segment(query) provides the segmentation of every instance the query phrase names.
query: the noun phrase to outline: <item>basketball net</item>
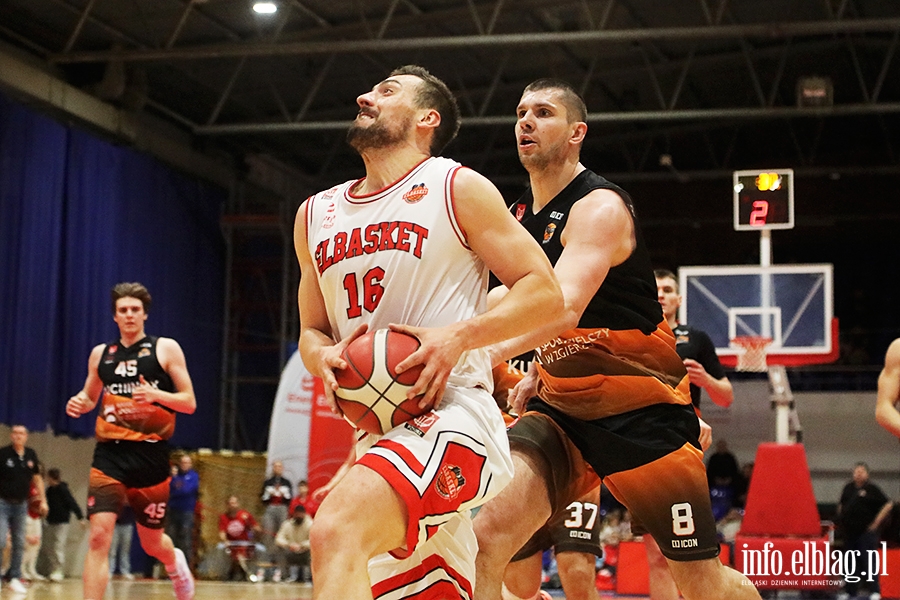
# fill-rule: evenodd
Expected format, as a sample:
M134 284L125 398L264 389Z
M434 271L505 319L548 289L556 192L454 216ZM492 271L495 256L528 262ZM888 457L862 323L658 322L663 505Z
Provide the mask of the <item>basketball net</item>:
M736 370L746 372L768 372L768 367L766 359L768 346L772 343L772 339L768 337L758 336L738 336L731 340L732 344L736 345L741 349L737 355L737 359Z

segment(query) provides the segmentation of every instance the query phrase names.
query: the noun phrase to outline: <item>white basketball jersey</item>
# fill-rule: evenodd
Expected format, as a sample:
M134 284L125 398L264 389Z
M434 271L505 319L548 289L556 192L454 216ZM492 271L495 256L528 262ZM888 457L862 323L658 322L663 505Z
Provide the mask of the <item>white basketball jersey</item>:
M471 249L455 217L451 182L462 165L449 159L433 157L423 161L397 182L375 193L364 196L353 196L349 190L361 180L349 181L311 197L306 206L307 238L334 337L339 340L347 336L360 324L368 322L370 330L387 327L390 323L429 327L440 327L470 318L486 311L487 268ZM463 355L451 374L450 384L468 387L479 385L491 389L491 370L486 351L476 350Z

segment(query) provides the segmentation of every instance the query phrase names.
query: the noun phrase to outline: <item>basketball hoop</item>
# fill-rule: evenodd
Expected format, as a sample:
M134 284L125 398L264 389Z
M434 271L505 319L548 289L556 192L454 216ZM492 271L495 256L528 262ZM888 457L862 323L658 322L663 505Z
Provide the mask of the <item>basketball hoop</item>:
M741 348L737 356L736 370L746 372L764 372L768 371L767 359L767 348L772 343L772 339L768 337L758 336L738 336L731 340L732 345Z

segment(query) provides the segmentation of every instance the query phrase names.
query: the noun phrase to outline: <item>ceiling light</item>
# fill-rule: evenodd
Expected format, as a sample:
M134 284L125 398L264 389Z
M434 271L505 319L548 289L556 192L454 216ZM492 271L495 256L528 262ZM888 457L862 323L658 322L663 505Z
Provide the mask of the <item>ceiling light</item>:
M256 13L261 14L274 14L278 9L277 5L273 2L267 1L258 1L253 3L253 9Z

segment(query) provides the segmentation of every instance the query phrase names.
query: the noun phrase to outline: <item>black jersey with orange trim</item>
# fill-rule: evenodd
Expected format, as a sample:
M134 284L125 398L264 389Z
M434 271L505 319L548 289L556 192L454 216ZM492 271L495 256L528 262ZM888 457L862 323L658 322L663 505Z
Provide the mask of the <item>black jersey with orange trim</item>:
M128 348L119 341L111 342L104 348L98 368L98 375L104 385L102 403L96 424L96 436L98 441L121 440L141 441L146 440L167 440L174 433L175 421L175 411L154 403L137 403L131 400L132 391L140 384L141 375L149 386L168 392L176 392L175 384L159 363L156 352L158 337L146 336Z
M597 419L660 403L690 404L687 371L675 350L674 335L663 317L657 297L651 261L636 215L632 199L623 189L585 168L537 214L532 212L533 200L530 190L510 210L541 246L554 266L564 250L560 239L573 205L593 190L608 189L618 194L630 212L634 224L636 244L630 256L622 263L610 269L603 283L588 304L576 328L567 331L536 350L540 378L538 393L545 402L574 417L581 419Z

